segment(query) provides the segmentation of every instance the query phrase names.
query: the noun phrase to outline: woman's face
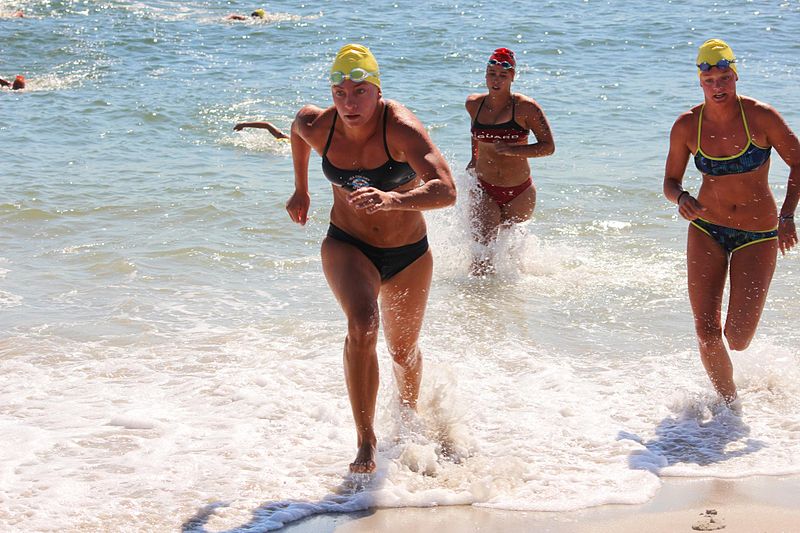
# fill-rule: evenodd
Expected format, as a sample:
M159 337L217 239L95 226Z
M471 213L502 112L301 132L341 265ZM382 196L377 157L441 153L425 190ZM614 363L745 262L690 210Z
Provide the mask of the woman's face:
M490 92L510 91L510 87L515 77L515 69L505 69L497 65L488 65L486 71L486 85Z
M736 87L737 75L731 68L721 69L717 67L713 67L709 70L704 72L700 72L700 84L703 90L706 102L714 103L724 103L736 98Z
M373 117L381 97L381 89L368 82L355 83L347 78L343 83L331 87L333 102L338 114L346 125L353 127L364 125Z

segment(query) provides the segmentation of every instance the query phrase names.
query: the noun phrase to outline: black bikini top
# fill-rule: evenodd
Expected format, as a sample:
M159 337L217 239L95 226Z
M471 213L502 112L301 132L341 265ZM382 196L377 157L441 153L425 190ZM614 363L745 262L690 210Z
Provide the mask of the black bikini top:
M375 169L341 169L334 166L326 156L333 137L337 116L335 112L329 135L322 156L322 171L326 178L333 184L349 190L354 190L365 187L373 187L382 191L390 191L416 178L416 173L408 163L396 161L391 157L386 140L386 129L388 106L385 106L383 117L383 138L385 150L388 158L387 162Z
M518 142L528 138L528 129L520 125L514 120L515 112L515 101L512 96L512 112L510 120L499 124L482 124L477 120L487 97L483 97L471 128L472 138L480 142L486 142L490 143L498 141Z

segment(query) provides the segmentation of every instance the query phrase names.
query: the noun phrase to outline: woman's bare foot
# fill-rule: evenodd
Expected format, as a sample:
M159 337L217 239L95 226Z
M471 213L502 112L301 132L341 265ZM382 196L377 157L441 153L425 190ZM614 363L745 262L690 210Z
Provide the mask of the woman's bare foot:
M349 465L350 472L355 473L373 473L376 469L375 456L376 450L376 446L375 442L364 442L359 448L354 462Z

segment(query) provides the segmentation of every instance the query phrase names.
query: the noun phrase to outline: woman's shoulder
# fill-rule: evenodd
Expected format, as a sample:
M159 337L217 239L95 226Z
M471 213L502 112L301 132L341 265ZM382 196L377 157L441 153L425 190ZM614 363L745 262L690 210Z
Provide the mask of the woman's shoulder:
M306 104L297 111L296 118L314 121L322 117L327 116L331 117L335 111L335 107L331 106L327 108L321 108L312 104Z
M298 111L295 118L295 123L301 130L310 132L318 128L328 126L332 123L335 112L335 106L324 109L314 105L307 104Z
M483 99L488 96L488 93L474 93L469 95L468 95L466 100L465 105L468 109L478 106Z
M675 122L675 126L681 125L685 125L696 124L700 116L703 109L704 105L703 103L695 105L688 110L679 115Z
M790 130L784 119L778 111L770 105L756 99L744 96L740 96L740 98L750 130L756 135L766 132L770 136L778 136L786 134L792 135ZM762 143L767 141L761 140Z
M336 109L332 106L326 109L323 109L313 105L304 105L297 113L295 119L292 124L292 131L296 133L308 143L317 149L327 138L332 127Z
M527 113L542 112L542 109L538 102L533 98L523 94L519 93L513 93L512 96L514 99L518 112Z
M777 115L777 112L774 107L764 102L748 96L740 95L740 101L746 113L749 115L751 114L755 116L766 117L772 117Z
M411 142L413 143L417 141L428 137L427 131L422 123L414 113L402 104L393 100L384 100L386 106L388 110L387 115L386 131L390 146L399 143L401 147L406 143Z
M421 123L414 113L404 105L394 100L384 99L385 104L388 109L388 119L389 123L395 126L406 127L410 128L421 127Z
M678 116L673 125L671 131L671 135L674 140L676 136L683 138L687 141L696 137L699 117L703 106L702 104L698 104Z

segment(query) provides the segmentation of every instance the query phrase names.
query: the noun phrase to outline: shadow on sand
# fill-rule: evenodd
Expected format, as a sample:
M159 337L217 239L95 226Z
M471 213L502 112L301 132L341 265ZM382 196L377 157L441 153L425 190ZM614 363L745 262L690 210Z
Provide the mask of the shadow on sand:
M646 450L637 450L631 453L628 460L630 469L647 470L659 475L661 469L680 463L691 463L704 466L723 462L759 451L765 446L763 442L748 437L750 429L742 420L741 415L722 405L706 405L703 401L684 407L677 413L662 420L655 430L656 437L647 441L636 435L625 431L619 431L618 440L632 440L643 445Z
M252 511L252 517L247 523L224 531L224 533L252 533L279 530L298 533L313 532L329 533L346 521L374 514L372 493L383 478L382 472L378 471L374 474L349 474L343 478L342 483L328 495L316 502L293 500L265 502ZM219 508L228 506L225 502L215 502L201 508L181 525L181 533L209 533L205 526Z

